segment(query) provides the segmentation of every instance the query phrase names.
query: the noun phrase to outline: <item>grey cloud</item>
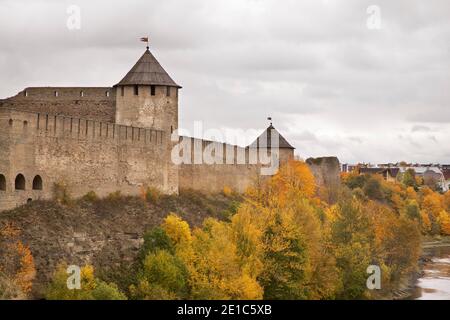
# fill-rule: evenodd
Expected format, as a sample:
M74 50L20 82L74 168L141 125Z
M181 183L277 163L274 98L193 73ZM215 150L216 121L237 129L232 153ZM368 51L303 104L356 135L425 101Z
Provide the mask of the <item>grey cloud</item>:
M298 153L303 156L336 155L343 161L395 161L400 159L446 161L449 147L439 145L450 121L450 53L448 40L450 36L450 3L446 0L379 0L375 3L369 0L287 1L282 4L275 0L235 0L221 1L199 0L140 0L120 1L0 0L0 97L10 96L27 86L77 85L84 86L112 85L120 80L142 53L144 47L137 39L149 34L153 52L172 77L183 86L180 98L180 118L182 126L189 127L194 120L203 120L209 127L264 128L267 116L272 114L277 128L298 147ZM82 28L78 32L66 29L67 8L73 2L82 9ZM381 7L382 29L377 31L366 29L367 7L373 3ZM430 143L423 127L430 127L438 143ZM389 134L390 139L371 138ZM403 140L397 136L401 131Z
M431 128L426 126L420 125L416 125L412 127L411 132L427 132L431 131Z

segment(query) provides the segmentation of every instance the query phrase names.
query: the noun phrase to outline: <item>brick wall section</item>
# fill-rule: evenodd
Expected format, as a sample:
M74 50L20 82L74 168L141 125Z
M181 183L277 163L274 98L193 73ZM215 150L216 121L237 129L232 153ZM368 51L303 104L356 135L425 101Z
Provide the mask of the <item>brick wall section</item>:
M268 167L263 160L261 165L261 159L256 149L252 149L216 142L208 141L187 137L181 137L180 141L185 142L185 148L190 144L191 156L189 163L183 163L179 169L179 189L191 189L206 192L221 192L226 186L237 192L241 193L245 192L247 188L256 182L267 177L267 175L263 175L263 169ZM279 156L279 164L281 165L293 158L293 149L281 149ZM262 150L263 154L270 155L267 150Z
M115 88L107 87L89 87L84 88L80 87L32 87L27 88L20 92L15 96L7 99L0 100L0 108L7 108L30 112L51 114L56 115L63 115L71 117L85 118L99 121L110 122L115 122Z
M116 92L116 114L115 119L118 124L152 128L169 132L175 131L178 127L178 88L170 87L168 92L168 87L164 86L154 86L155 91L153 97L151 94L151 86L145 86L139 85L137 91L138 95L135 95L135 86L118 86Z
M178 171L170 160L171 142L168 134L162 131L118 125L113 123L101 122L83 119L24 112L0 108L0 173L6 177L6 191L0 191L0 211L26 203L28 199L47 199L52 197L52 188L55 183L63 183L67 185L72 196L79 197L94 190L100 197L119 190L124 194L139 195L143 187L152 186L166 193L178 193ZM24 174L26 181L26 190L15 190L15 180L18 174ZM36 175L41 175L44 186L43 190L32 190L32 181Z

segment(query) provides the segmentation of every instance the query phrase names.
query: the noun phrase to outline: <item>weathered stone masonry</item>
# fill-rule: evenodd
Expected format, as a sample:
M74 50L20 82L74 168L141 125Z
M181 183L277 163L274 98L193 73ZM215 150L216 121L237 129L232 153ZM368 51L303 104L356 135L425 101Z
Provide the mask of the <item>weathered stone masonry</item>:
M80 197L92 190L101 196L120 190L123 194L138 195L147 187L154 187L168 194L187 188L216 193L226 186L242 193L258 176L262 165L249 161L249 151L253 148L264 148L259 139L253 145L243 148L236 146L225 145L222 164L196 163L178 165L172 162L171 153L178 141L172 141L171 136L178 128L178 101L180 86L174 82L151 53L147 50L122 80L113 87L76 88L48 87L38 88L34 87L25 89L12 98L0 100L0 211L12 208L37 199L49 199L52 195L52 189L55 184L65 184L73 197ZM280 161L284 162L293 157L294 148L280 134ZM191 139L192 143L201 145L200 154L218 142ZM226 148L233 150L233 157L225 159ZM238 161L239 152L246 154L244 163ZM275 130L272 126L267 129L268 134Z
M137 194L144 186L154 186L167 193L178 192L178 174L170 174L170 146L164 132L158 130L119 125L112 123L60 116L30 113L2 108L0 112L0 171L7 182L0 198L0 208L11 208L31 200L51 198L54 183L66 185L72 195L78 197L92 190L102 196L118 190L125 194ZM42 179L42 190L33 190L32 182L37 175ZM16 183L18 175L25 177L25 187L18 189Z

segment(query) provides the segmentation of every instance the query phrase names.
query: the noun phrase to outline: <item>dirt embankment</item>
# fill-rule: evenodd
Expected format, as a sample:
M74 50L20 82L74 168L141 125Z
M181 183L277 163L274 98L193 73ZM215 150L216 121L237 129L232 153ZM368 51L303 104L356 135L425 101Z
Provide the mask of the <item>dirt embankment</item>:
M152 202L148 202L136 197L115 197L104 199L83 199L72 201L65 206L52 201L40 201L9 211L0 214L0 228L6 224L11 223L20 230L19 239L30 248L36 264L37 274L34 286L35 295L39 296L45 284L50 278L57 265L62 262L76 265L93 264L96 269L102 271L121 267L134 261L143 242L142 238L145 232L154 227L160 225L163 220L170 212L174 212L187 221L192 226L199 226L205 218L210 217L221 219L227 219L231 212L236 209L240 199L236 197L226 197L220 194L214 195L206 195L190 191L186 191L177 196L164 196ZM10 263L3 258L1 264ZM3 246L0 241L0 257Z

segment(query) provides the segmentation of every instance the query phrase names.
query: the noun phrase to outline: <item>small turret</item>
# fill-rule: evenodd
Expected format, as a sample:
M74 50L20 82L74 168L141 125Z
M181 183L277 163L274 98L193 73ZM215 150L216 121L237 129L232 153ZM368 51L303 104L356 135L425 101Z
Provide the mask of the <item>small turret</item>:
M251 149L265 149L270 152L273 149L278 148L280 164L286 163L288 161L294 158L294 152L295 148L283 137L273 125L271 122L269 126L249 147Z

